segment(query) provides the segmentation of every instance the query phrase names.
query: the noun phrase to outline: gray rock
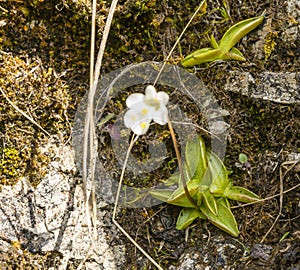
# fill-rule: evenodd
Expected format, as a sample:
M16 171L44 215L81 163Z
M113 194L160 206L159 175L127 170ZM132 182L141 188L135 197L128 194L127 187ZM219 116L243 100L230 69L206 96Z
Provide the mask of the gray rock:
M258 98L286 104L300 103L300 73L288 73L290 72L283 73L265 72L261 73L258 77L254 78L249 72L243 72L231 71L229 75L225 88L226 91L230 91L237 92L250 97L254 98Z
M250 257L254 259L258 259L264 261L269 261L271 256L272 250L273 249L272 246L268 245L260 244L255 244L252 248L250 252Z
M82 188L75 182L78 182L74 176L75 169L73 149L67 145L56 147L53 141L50 141L43 151L49 151L55 154L54 161L50 164L48 172L44 179L35 190L25 178L20 180L15 186L4 186L0 194L0 229L1 233L0 244L0 249L4 251L10 248L10 241L19 241L22 248L34 253L41 252L58 251L64 256L60 263L60 269L66 269L69 259L75 259L80 260L84 259L88 252L91 243L86 218ZM104 221L98 217L97 232L97 238L94 244L91 254L89 258L93 258L95 262L91 265L85 264L86 269L117 269L120 264L124 261L124 249L122 246L116 247L110 247L107 241L107 234L104 229ZM99 209L99 217L105 214L104 210Z

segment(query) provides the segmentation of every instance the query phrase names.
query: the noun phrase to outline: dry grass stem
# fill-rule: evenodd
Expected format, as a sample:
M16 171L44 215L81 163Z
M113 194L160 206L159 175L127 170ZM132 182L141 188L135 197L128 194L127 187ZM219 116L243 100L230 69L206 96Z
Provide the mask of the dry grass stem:
M129 147L128 147L121 174L120 178L114 206L113 213L112 221L125 236L134 244L136 248L140 250L153 264L154 265L160 270L163 270L159 264L139 245L125 230L117 221L116 218L116 213L122 184L129 156L129 155L134 144L137 140L139 136L133 134Z
M243 205L232 206L231 209L234 209L243 207L259 203L262 203L263 202L277 197L281 195L279 194L275 194L275 195L262 199L258 200L254 202L242 204ZM291 188L287 190L283 191L283 194L285 194L299 187L300 185L300 183Z
M180 175L181 179L185 194L189 201L198 209L198 207L196 203L192 197L191 196L187 187L187 185L184 172L182 167L182 163L180 153L178 148L177 141L175 135L170 119L168 119L168 125L170 132L172 138L173 144L178 162L179 172L180 170Z
M261 243L263 243L269 234L272 230L279 219L281 215L282 211L283 203L283 198L284 190L283 181L287 174L292 168L296 166L296 165L300 160L297 160L288 167L284 173L283 172L283 167L291 163L287 162L285 162L280 166L280 170L279 174L280 178L280 190L279 197L280 195L279 206L279 211L277 216L272 225L267 232L263 237L260 242Z
M85 201L86 218L89 230L91 241L91 247L95 244L95 240L97 237L96 223L97 219L96 199L95 192L94 174L95 170L95 157L94 153L95 143L95 131L93 113L93 103L101 67L103 55L105 48L114 12L118 1L117 0L113 0L110 8L101 42L96 64L94 72L94 57L95 45L96 7L97 1L93 0L92 13L91 41L90 64L90 88L88 98L88 103L86 113L84 129L83 149L82 164L82 169L83 189ZM90 172L91 182L91 190L89 190L87 181L88 176L88 172ZM92 198L92 212L90 215L90 206L89 199L91 194ZM83 260L84 262L89 255L89 251ZM88 158L88 151L89 153L89 164L87 164Z
M206 1L207 0L203 0L188 22L173 46L168 55L164 61L164 62L153 84L154 87L157 82L157 81L161 74L167 62L171 56L177 45L181 39L183 35L189 26L190 24L194 19L197 14L201 9L205 9ZM205 13L204 11L203 15Z
M33 119L29 116L23 111L16 106L8 97L2 89L1 87L0 90L2 94L9 104L18 112L26 118L40 129L48 136L50 137L51 135L43 128Z

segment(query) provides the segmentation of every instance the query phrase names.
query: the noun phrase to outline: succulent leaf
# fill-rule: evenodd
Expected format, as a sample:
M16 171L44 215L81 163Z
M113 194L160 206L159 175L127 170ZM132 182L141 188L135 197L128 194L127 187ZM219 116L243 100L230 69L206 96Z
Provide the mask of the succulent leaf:
M264 18L264 15L256 17L247 19L239 22L230 27L225 33L220 41L219 45L220 49L224 52L229 52L235 45L237 43L246 35L254 29L260 24L261 24Z
M252 18L241 21L230 27L225 33L218 44L213 35L211 37L211 42L212 48L203 48L195 51L184 58L181 62L183 67L188 67L198 65L206 62L210 62L218 60L232 60L245 61L245 58L238 49L234 47L242 38L254 29L260 24L261 24L265 16L263 15L256 17Z
M205 206L213 215L217 216L218 214L218 210L216 201L214 197L210 192L208 189L202 193L202 199L204 204L203 207Z
M219 49L219 46L213 35L211 35L211 41L210 39L212 47L215 49Z
M212 214L206 207L202 205L200 208L201 212L205 215L208 220L217 227L221 229L231 235L235 237L238 237L239 233L237 225L235 218L230 209L230 208L226 207L222 200L217 200L218 214L218 216Z
M196 218L206 219L206 218L199 210L190 208L186 208L182 209L178 217L176 225L176 229L181 230L187 228Z
M229 185L225 190L223 195L229 199L230 199L246 203L254 202L259 200L260 199L258 195L257 195L251 191L245 188L237 186L231 186Z
M173 194L174 190L168 189L154 189L149 191L149 194L155 198L160 200L164 202L168 202L167 201L170 197Z
M203 140L200 136L196 138L188 140L186 146L186 161L184 165L184 172L188 180L187 187L192 198L197 205L191 203L187 197L181 182L180 174L174 174L175 180L173 179L172 183L176 182L179 186L175 191L171 189L156 189L149 192L152 196L167 203L183 207L178 218L176 226L177 229L184 229L192 223L197 218L207 219L217 227L235 237L239 235L237 224L234 216L231 211L228 199L236 200L247 203L258 201L260 198L253 192L245 188L237 186L233 186L228 177L229 172L216 154L210 151L206 151L205 145Z
M246 61L246 59L242 54L237 48L233 47L230 51L223 54L222 56L222 60L233 60L242 61Z
M190 54L181 61L182 66L184 67L188 67L198 65L202 63L215 61L216 60L220 59L221 54L222 56L222 51L219 49L205 48L204 48L197 50Z
M167 201L167 203L183 207L189 207L193 208L195 207L189 200L186 196L183 186L180 186L173 192ZM187 183L187 187L191 196L191 197L195 199L199 188L199 183L196 181L192 180Z
M208 166L210 170L211 174L212 182L209 188L210 192L215 195L220 196L221 197L229 183L228 174L228 173L223 163L217 155L212 152L208 152Z
M195 180L198 180L200 185L201 184L203 176L207 168L207 164L206 149L204 141L202 137L201 136L197 136L196 138L187 141L186 146L185 153L186 157L186 161L188 169L193 176L191 177Z

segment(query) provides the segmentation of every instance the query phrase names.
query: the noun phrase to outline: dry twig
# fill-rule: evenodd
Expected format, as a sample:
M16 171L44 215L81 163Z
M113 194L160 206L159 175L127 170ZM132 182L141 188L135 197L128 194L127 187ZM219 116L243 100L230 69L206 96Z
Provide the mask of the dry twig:
M40 129L48 136L50 137L50 134L43 128L33 119L29 116L23 111L16 106L8 97L2 89L1 87L0 90L1 92L4 97L13 108L22 115L35 125Z
M280 198L279 202L280 202L278 215L272 225L264 236L261 240L260 243L262 243L264 242L266 238L272 230L279 219L281 215L282 211L283 203L283 198L284 190L283 181L287 174L292 168L296 166L296 165L300 160L297 160L289 166L283 174L283 170L284 166L290 164L288 160L288 162L284 162L280 167L280 192L279 194Z
M91 43L90 64L90 86L85 120L83 145L82 168L83 189L85 202L86 217L91 239L91 246L93 246L97 237L96 225L97 217L96 208L95 185L94 181L95 161L94 149L95 143L95 131L93 114L94 98L100 72L104 52L113 16L118 0L113 0L111 5L102 37L94 73L95 28L96 14L96 7L97 1L93 0L92 15ZM88 172L90 172L91 181L91 190L89 190L88 179ZM90 214L90 207L89 200L91 195L92 197L92 217ZM89 251L83 261L85 261L90 254ZM87 163L88 159L88 152L89 154L89 164ZM83 265L81 263L79 270Z

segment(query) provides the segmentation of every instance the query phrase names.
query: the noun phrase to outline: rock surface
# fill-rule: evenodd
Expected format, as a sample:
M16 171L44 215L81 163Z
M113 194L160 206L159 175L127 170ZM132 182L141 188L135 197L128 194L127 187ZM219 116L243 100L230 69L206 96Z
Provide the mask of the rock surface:
M226 85L225 86L225 91L230 91L237 92L252 98L258 98L286 104L291 104L295 103L300 104L300 73L284 73L264 72L257 77L253 77L250 72L237 72L233 71L229 73L229 77Z
M61 253L62 259L59 268L65 270L70 260L83 260L86 256L90 247L91 242L87 225L82 188L75 176L74 154L70 146L64 145L57 147L52 140L43 150L55 153L46 176L36 189L32 188L25 178L21 180L14 186L4 186L0 194L0 209L2 213L0 216L0 226L1 230L0 249L4 251L11 249L11 244L14 240L21 247L19 251L26 250L32 253L50 252L55 251ZM89 262L85 263L86 269L116 269L124 260L123 247L116 247L112 250L107 241L107 235L103 228L107 226L101 218L105 214L105 210L99 210L97 229L98 238L93 247L93 251L89 257L93 259L94 263Z

